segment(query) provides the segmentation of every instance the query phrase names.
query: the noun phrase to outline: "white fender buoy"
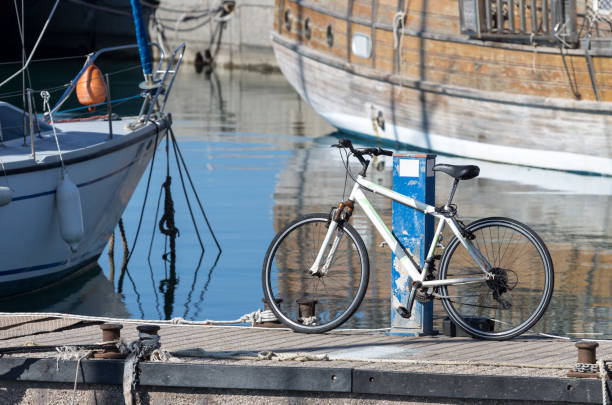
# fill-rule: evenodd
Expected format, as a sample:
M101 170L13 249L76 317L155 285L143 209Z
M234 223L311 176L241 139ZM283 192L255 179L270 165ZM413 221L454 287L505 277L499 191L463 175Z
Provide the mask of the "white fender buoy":
M12 190L8 187L0 187L0 207L9 204L12 200Z
M76 252L78 244L84 236L84 229L81 202L78 188L69 178L67 174L64 173L56 191L56 200L59 222L61 236L73 252Z

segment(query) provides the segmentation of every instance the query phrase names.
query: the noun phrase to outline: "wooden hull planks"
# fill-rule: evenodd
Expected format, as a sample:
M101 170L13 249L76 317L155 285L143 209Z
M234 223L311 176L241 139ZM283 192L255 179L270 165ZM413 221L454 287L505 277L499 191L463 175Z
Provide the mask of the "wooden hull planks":
M414 9L406 11L406 29L397 31L395 42L402 45L394 48L393 18L404 2L376 1L328 2L298 2L278 0L275 30L272 35L274 49L281 69L290 82L314 109L336 127L357 134L455 155L538 167L612 175L612 136L608 133L612 123L612 53L594 50L588 51L594 73L590 75L584 49L561 49L545 44L534 45L477 39L460 34L458 25L450 22L458 20L457 1L409 2ZM368 35L372 42L372 50L369 58L356 56L350 45L350 37L356 33ZM385 128L374 126L371 120L380 114L384 118ZM601 102L595 101L594 80ZM329 26L334 40L328 42ZM306 22L308 26L309 40L305 34Z

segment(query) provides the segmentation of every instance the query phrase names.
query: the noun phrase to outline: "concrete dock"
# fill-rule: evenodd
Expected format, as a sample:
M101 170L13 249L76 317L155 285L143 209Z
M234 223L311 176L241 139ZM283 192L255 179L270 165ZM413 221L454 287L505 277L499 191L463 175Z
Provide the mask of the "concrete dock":
M160 330L162 349L173 355L168 362L140 362L140 379L136 397L141 404L182 403L336 403L440 403L444 404L475 403L490 404L508 403L603 403L601 378L566 378L578 358L574 341L532 336L525 336L502 342L483 341L465 337L418 337L392 336L380 331L339 330L319 335L296 334L288 330L260 327L165 325ZM11 354L0 357L0 404L71 403L74 394L77 403L122 403L123 360L87 359L80 361L78 373L76 360L59 360L56 351ZM41 346L91 345L101 342L100 322L31 317L0 317L0 348L15 347L34 348ZM597 359L612 359L612 341L600 341L597 350ZM127 342L137 339L136 323L125 323L121 331L122 339ZM79 375L77 389L73 392L75 375ZM605 383L609 394L612 387L609 380Z

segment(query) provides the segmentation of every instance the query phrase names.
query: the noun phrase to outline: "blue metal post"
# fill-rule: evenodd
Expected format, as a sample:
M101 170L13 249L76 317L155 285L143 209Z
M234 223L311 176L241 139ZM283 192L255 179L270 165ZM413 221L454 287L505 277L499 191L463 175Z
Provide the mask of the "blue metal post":
M152 59L146 28L144 22L140 0L130 0L132 8L133 17L135 29L139 50L141 62L145 78L149 78L152 72Z
M435 205L435 178L433 170L436 155L417 154L395 154L393 160L393 190L431 205ZM394 201L392 208L392 229L394 234L405 249L415 255L415 259L422 267L435 231L433 217L403 205ZM433 302L423 304L416 302L410 319L404 319L394 310L399 303L406 304L409 291L408 277L400 272L393 254L391 289L391 334L397 334L414 336L434 334L433 327Z

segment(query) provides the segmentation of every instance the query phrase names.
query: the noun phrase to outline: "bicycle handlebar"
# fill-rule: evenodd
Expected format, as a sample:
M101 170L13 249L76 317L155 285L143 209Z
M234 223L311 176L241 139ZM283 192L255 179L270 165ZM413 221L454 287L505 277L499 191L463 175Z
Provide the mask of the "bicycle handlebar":
M365 177L369 162L369 160L364 160L363 155L367 155L374 156L383 155L392 156L393 152L389 150L385 150L379 147L375 148L369 148L355 149L349 139L339 139L337 144L331 145L331 147L346 148L350 150L354 156L356 156L363 168L361 174L361 175Z
M347 139L339 139L338 144L331 145L331 147L346 148L350 150L354 155L358 157L358 159L364 155L370 155L375 156L382 155L393 156L393 151L383 149L379 147L373 148L369 148L355 149L352 144L351 140Z

